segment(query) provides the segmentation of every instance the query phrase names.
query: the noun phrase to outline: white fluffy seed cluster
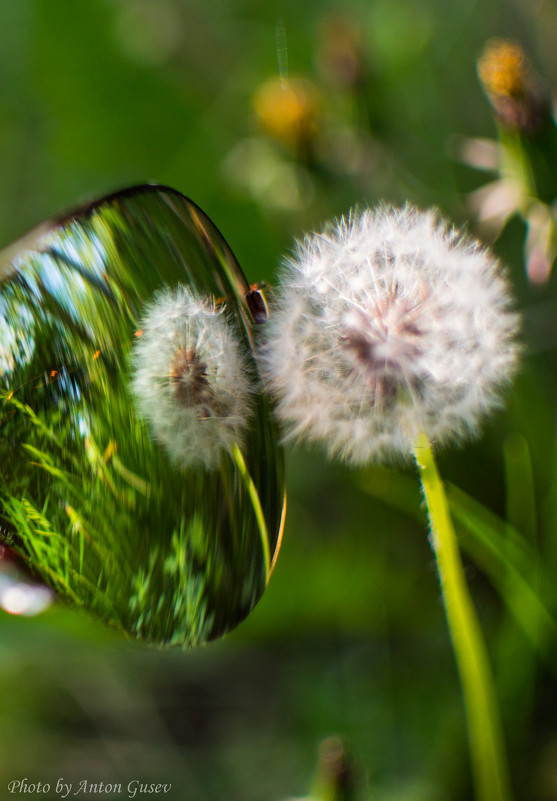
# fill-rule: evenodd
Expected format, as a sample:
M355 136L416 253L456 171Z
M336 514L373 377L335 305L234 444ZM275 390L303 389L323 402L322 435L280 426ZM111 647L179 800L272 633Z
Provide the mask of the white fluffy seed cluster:
M173 462L183 467L204 466L210 469L217 465L224 451L230 451L235 443L241 444L243 432L251 415L252 386L249 369L239 341L223 309L216 308L214 302L197 296L185 286L160 292L148 309L141 323L141 334L134 345L132 389L138 414L148 422L154 436L165 449Z
M435 445L475 433L482 418L498 404L501 390L514 375L518 352L515 340L518 324L506 283L496 260L478 243L464 238L432 211L424 212L409 208L359 212L299 244L296 256L287 263L277 306L269 320L261 358L262 368L270 390L277 397L277 412L291 438L300 437L325 443L330 453L360 465L375 459L410 456L420 433L424 431Z

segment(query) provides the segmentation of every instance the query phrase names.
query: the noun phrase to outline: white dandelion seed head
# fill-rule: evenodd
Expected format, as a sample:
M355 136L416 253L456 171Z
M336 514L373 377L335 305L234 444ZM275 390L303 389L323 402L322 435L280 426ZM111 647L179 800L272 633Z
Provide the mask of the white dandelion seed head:
M167 452L171 460L183 467L197 466L216 467L224 450L229 452L235 443L241 444L243 432L251 415L252 384L248 365L237 336L228 320L224 308L217 308L213 301L196 296L185 286L162 292L155 298L141 323L141 334L135 344L133 355L132 391L139 415L148 422L154 436Z
M519 350L515 341L519 318L512 310L508 288L497 261L478 243L465 238L431 211L423 212L409 207L356 213L320 234L308 236L288 263L276 307L268 322L260 362L270 390L276 396L278 417L287 425L287 436L324 442L330 453L360 464L397 455L409 456L422 430L436 444L475 434L482 418L498 404L501 390L514 375Z

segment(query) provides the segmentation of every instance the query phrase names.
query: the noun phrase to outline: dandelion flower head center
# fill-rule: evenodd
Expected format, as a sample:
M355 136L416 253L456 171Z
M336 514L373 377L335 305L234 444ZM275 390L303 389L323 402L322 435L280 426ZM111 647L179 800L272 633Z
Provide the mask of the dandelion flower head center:
M380 403L394 392L397 384L410 382L413 375L419 372L419 357L423 350L424 331L420 319L422 312L420 306L399 295L395 289L346 313L344 320L345 333L343 343L348 353L368 381L376 403Z
M176 352L170 366L170 378L174 396L177 402L185 407L210 407L214 399L214 394L207 376L207 366L193 348L181 347Z

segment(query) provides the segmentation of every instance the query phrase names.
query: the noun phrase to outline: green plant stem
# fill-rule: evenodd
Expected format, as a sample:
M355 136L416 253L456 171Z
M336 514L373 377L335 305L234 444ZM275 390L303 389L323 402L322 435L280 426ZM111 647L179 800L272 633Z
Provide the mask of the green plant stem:
M478 801L510 801L511 795L499 713L488 656L475 610L467 586L454 528L450 518L446 496L427 437L422 433L414 450L415 457L427 506L431 529L431 542L436 558L445 609L462 686L467 717L472 766Z
M268 581L270 573L271 563L268 531L258 492L251 476L248 470L242 453L237 444L234 444L232 451L234 459L239 470L252 503L259 530L265 567L265 580Z

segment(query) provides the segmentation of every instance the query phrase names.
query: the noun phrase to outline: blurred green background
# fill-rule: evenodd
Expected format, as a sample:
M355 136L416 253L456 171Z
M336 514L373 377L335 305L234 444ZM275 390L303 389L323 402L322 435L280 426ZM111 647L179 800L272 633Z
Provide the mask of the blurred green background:
M4 246L43 219L96 196L133 184L154 181L179 189L206 210L228 241L250 281L269 280L296 237L354 206L382 201L437 206L459 223L472 219L465 198L487 179L456 158L462 137L495 137L497 127L476 75L476 60L492 36L517 38L549 85L557 86L557 6L548 0L353 0L349 2L240 0L0 0L0 243ZM287 452L289 506L282 553L267 591L251 617L226 639L196 652L158 652L127 644L81 615L57 606L35 619L0 616L0 798L7 798L10 780L86 782L123 783L135 780L173 784L168 798L192 801L280 801L309 793L317 768L319 743L333 735L342 737L350 753L357 798L381 801L463 801L472 797L463 706L416 480L397 484L389 470L356 471L326 463L321 454L300 448ZM508 406L489 423L481 441L440 456L442 474L500 515L509 508L503 446L527 448L536 505L524 527L540 519L540 548L550 576L557 563L555 465L555 286L528 287L521 255L525 228L515 219L494 246L509 266L526 322L529 354ZM554 646L538 659L483 572L471 560L466 567L496 673L517 799L557 799L557 695ZM278 77L297 90L281 118L294 113L295 131L273 117ZM519 492L514 508L525 509Z

